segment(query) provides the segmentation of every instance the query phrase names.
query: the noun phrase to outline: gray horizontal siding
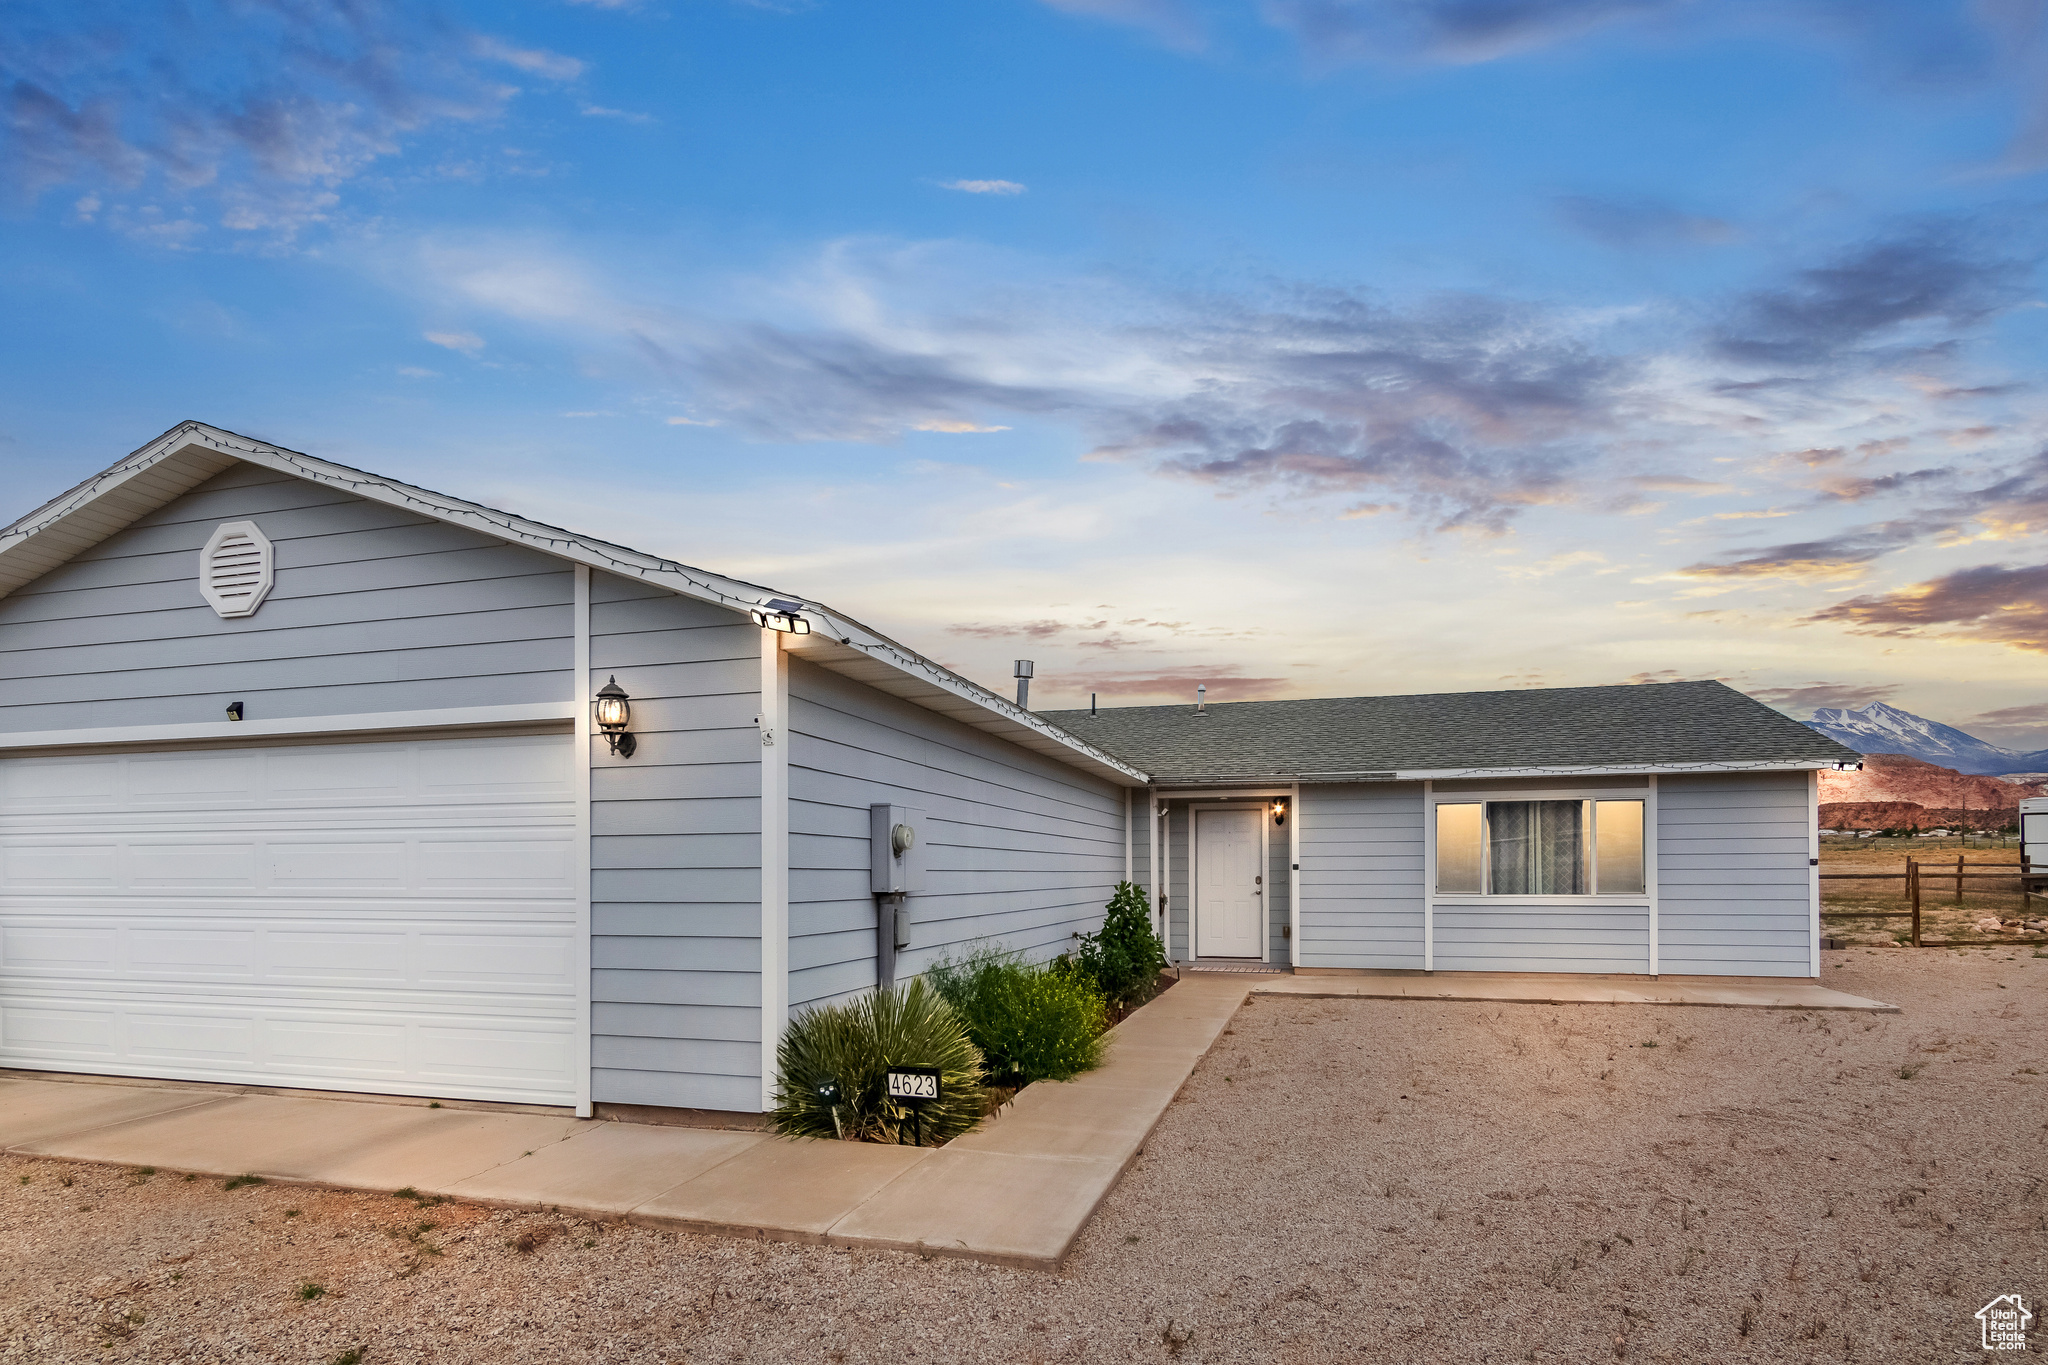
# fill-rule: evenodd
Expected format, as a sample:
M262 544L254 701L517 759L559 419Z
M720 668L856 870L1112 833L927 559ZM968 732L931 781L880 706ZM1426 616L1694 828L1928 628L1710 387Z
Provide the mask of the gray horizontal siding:
M742 615L615 576L592 574L592 675L586 696L614 675L630 696L637 751L631 759L613 758L601 740L592 745L592 1087L596 1101L754 1112L760 1108L760 852L759 631Z
M1302 941L1299 960L1302 967L1419 969L1423 967L1423 803L1420 783L1305 785L1294 818L1300 822L1301 870L1298 881Z
M1041 961L1071 947L1073 932L1096 928L1114 884L1123 877L1122 790L1112 784L798 659L790 660L791 907L790 990L792 1008L838 999L875 985L875 906L869 890L869 805L893 801L926 811L927 891L910 896L912 943L899 960L898 977L908 976L983 939Z
M0 732L216 721L228 700L242 700L251 719L269 719L559 701L570 695L572 574L563 562L526 548L252 465L236 465L0 601ZM202 600L198 582L198 554L216 526L251 519L274 544L276 585L254 617L223 620Z
M1525 971L1641 974L1649 971L1649 916L1647 904L1633 907L1563 908L1534 906L1480 907L1439 902L1434 908L1434 969L1444 971Z
M1810 882L1808 775L1797 772L1663 777L1659 785L1658 874L1660 971L1674 974L1811 976L1811 935L1815 906Z

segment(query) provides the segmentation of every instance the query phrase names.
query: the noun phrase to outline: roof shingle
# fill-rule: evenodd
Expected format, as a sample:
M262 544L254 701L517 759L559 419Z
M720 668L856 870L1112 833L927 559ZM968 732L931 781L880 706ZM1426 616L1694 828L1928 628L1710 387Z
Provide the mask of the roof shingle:
M1228 703L1212 704L1204 714L1187 705L1044 711L1043 718L1166 781L1290 780L1472 769L1645 768L1679 765L1803 764L1818 768L1860 759L1855 752L1718 681Z

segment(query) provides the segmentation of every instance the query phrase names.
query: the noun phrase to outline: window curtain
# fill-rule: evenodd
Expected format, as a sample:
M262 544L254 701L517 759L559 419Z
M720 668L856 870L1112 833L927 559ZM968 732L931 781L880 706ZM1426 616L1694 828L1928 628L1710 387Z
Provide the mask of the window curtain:
M1491 893L1505 895L1575 895L1588 893L1584 801L1530 801L1489 803L1488 817Z

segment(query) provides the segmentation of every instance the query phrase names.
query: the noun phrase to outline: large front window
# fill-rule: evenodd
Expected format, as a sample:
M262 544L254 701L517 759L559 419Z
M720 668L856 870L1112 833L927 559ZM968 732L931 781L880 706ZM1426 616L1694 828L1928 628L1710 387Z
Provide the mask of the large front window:
M1523 895L1630 895L1644 892L1644 801L1635 799L1444 802L1436 806L1436 889L1439 894Z

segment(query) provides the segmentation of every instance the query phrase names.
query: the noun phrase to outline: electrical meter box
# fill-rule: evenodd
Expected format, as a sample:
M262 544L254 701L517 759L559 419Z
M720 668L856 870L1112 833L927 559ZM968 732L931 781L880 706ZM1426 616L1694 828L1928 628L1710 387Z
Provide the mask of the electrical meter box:
M924 892L927 860L926 813L921 810L897 804L875 804L870 806L871 862L871 891L876 894L898 895Z

